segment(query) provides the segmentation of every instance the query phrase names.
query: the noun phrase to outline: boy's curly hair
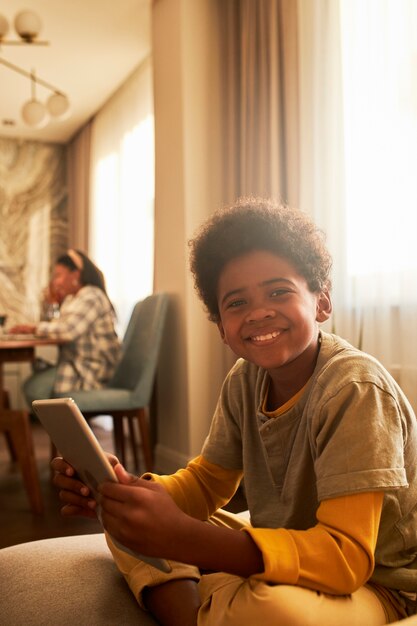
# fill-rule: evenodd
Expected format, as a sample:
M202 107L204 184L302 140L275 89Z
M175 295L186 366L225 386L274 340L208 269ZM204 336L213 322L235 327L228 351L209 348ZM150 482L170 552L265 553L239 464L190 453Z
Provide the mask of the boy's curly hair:
M332 260L326 247L324 235L304 212L269 200L248 197L239 199L232 207L216 211L202 226L193 239L189 241L190 250L190 268L194 278L195 289L205 306L211 321L218 322L220 317L217 299L218 279L225 265L237 257L256 250L266 250L283 257L289 261L305 279L311 292L317 292L331 286L330 275Z

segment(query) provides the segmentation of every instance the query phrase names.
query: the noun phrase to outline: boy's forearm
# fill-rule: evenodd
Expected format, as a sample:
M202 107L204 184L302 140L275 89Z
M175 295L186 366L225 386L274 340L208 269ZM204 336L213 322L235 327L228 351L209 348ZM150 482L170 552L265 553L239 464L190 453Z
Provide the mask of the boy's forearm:
M209 462L200 455L189 462L186 468L178 470L175 474L168 476L162 476L149 473L145 473L142 477L160 483L170 495L182 511L195 518L202 520L206 520L217 510L226 504L237 490L242 476L242 470L227 469Z
M263 558L261 552L248 533L223 527L219 527L188 517L178 530L179 535L173 543L173 554L168 557L178 561L195 565L202 570L220 571L244 577L248 577L264 570Z

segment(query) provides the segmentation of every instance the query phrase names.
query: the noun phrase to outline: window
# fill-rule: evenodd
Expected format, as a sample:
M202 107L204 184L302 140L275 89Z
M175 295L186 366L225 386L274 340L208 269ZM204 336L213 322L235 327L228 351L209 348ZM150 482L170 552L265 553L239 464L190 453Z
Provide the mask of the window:
M92 136L92 194L91 237L90 248L92 256L104 273L109 295L117 311L119 333L123 334L134 304L151 293L153 288L153 265L154 153L154 129L152 105L151 70L149 61L142 65L101 111L93 123Z
M347 255L347 272L352 277L370 278L384 275L388 284L392 302L398 304L400 300L400 277L417 271L417 189L416 178L417 156L417 2L410 0L341 0L342 85L345 158L345 182ZM415 297L416 286L410 292L402 294L404 298Z

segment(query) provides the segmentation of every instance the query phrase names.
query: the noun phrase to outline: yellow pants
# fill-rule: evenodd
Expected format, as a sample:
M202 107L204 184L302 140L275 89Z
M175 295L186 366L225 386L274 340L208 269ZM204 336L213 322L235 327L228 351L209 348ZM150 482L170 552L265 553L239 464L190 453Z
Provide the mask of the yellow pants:
M271 584L251 578L245 578L223 573L216 573L201 575L196 567L170 561L173 570L169 574L163 573L116 548L108 536L107 541L117 566L125 577L131 590L143 609L141 596L144 588L161 584L171 580L187 578L198 581L201 605L198 617L198 626L255 626L260 623L264 626L378 626L391 623L406 616L405 611L391 599L389 593L385 594L372 585L365 585L349 596L336 596L318 592L301 587L281 584ZM222 511L217 513L209 522L240 530L246 522L235 515Z

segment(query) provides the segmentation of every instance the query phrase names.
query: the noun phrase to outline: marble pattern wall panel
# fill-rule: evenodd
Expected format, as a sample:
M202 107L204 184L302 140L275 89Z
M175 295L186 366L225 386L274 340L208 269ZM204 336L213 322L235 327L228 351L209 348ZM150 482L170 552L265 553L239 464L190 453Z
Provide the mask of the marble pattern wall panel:
M64 145L0 138L0 312L8 315L7 326L18 323L37 322L39 318L39 303L41 291L48 283L50 272L55 259L67 249L68 231L66 169L66 150Z

